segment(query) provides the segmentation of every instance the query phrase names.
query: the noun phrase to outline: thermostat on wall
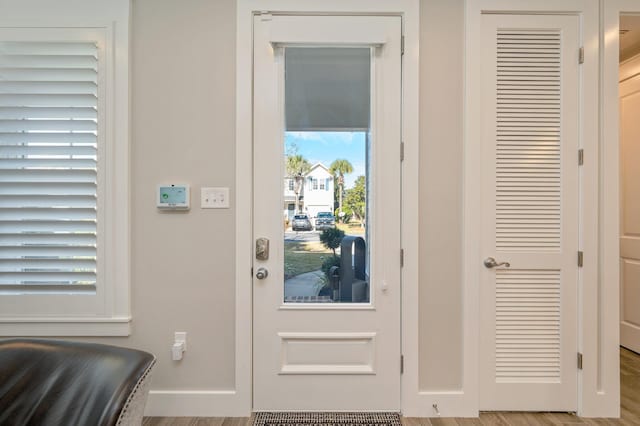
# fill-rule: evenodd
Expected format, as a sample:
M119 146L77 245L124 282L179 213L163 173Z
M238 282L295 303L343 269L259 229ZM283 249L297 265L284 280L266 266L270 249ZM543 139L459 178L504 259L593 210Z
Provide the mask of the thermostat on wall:
M159 209L188 210L190 207L190 189L189 185L179 184L170 184L166 185L158 185L157 196L157 206Z

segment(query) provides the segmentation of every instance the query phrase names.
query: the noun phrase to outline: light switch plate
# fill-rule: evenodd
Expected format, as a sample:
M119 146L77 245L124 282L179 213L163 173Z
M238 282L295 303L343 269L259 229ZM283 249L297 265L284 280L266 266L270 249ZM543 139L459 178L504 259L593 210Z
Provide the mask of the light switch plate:
M229 187L201 187L201 209L211 209L228 208L230 207L229 198Z

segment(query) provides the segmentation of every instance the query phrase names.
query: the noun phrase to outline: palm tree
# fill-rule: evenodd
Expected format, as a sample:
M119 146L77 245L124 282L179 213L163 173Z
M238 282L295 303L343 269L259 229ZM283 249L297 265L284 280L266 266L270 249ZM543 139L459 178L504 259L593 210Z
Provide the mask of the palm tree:
M342 206L343 202L344 182L344 175L348 174L353 172L353 166L348 160L344 159L336 159L330 166L330 173L332 173L337 181L339 189L338 193L339 199L339 218L342 218Z
M297 212L299 209L299 202L300 194L305 175L311 170L311 164L301 155L297 154L295 155L288 155L286 158L286 171L288 177L294 179L294 192L296 197L295 206Z

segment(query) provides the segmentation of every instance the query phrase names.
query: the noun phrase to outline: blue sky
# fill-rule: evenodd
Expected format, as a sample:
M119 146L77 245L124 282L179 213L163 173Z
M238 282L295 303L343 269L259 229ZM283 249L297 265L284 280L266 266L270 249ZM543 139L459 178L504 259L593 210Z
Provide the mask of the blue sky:
M312 164L322 162L327 168L336 159L347 159L352 165L354 170L352 174L345 175L345 188L351 188L358 176L365 175L365 132L285 132L285 153L289 151L294 144L297 148L297 153L303 156Z

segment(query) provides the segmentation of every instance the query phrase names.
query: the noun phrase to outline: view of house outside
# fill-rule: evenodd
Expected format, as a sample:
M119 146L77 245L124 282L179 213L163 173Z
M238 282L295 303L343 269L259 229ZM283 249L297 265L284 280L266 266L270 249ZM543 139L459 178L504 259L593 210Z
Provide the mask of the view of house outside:
M367 138L365 132L285 132L285 173L283 185L284 195L283 217L285 233L284 249L285 302L368 302L369 292L364 270L366 255L366 210ZM358 253L362 260L356 284L349 282L349 290L345 293L345 284L340 284L341 243L354 241L351 255ZM350 255L348 262L353 263Z

